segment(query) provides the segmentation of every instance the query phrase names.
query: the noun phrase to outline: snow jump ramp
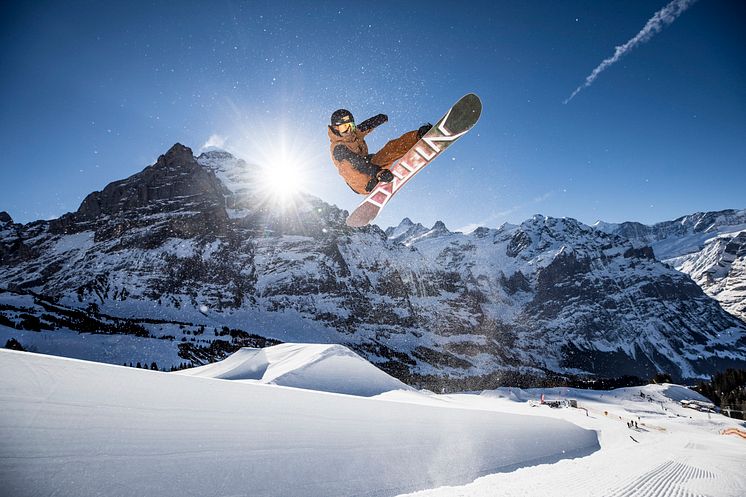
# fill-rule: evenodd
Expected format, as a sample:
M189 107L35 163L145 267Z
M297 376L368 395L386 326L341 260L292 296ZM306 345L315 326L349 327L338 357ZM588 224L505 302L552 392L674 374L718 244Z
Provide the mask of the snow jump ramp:
M5 494L18 497L48 495L182 496L187 495L234 496L348 496L387 497L422 489L468 483L481 475L586 455L600 448L596 433L557 419L410 403L261 384L173 374L0 349L0 478Z

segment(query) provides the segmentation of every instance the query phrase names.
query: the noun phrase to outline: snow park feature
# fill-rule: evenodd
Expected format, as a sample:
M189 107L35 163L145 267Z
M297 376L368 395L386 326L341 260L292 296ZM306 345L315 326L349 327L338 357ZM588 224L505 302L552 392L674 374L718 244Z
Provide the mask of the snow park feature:
M264 348L243 348L221 361L203 366L178 371L177 374L210 378L251 381L292 387L362 396L371 396L392 390L411 390L409 386L383 372L344 346L320 344L296 344L287 343Z
M233 380L143 370L0 349L0 435L3 441L0 457L0 477L6 494L18 497L55 494L82 497L98 495L330 496L388 496L433 487L467 483L482 475L589 454L599 449L596 433L563 420L523 416L478 409L431 405L431 397L399 389L414 400L404 401L354 396L243 381L258 361L240 354L226 369L240 370ZM328 390L331 377L322 377L301 359L296 375L308 374L306 389L316 380ZM358 374L363 369L353 364L351 374L363 385L382 382L371 365L366 376ZM317 352L312 346L285 352L311 356ZM331 351L344 365L349 354L337 348ZM344 386L350 380L340 366L337 381ZM388 384L398 386L393 377Z
M558 496L737 496L746 493L746 442L739 437L722 435L740 426L728 417L683 408L682 400L705 402L704 398L684 387L668 384L600 391L560 388L527 390L512 388L444 395L408 388L340 346L287 344L266 350L246 349L210 366L169 373L0 349L0 476L4 494L20 497L45 495L274 496L410 496L424 497L553 495ZM578 408L531 407L530 402L544 397L546 401L576 400ZM370 397L329 392L347 390L371 394L370 384L380 392Z

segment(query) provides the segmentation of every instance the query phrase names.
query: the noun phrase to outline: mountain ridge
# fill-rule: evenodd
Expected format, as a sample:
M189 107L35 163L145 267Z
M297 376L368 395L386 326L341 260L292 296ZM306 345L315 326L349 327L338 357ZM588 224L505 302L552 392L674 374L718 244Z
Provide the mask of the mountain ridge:
M165 350L164 339L194 366L223 358L236 344L224 342L223 328L247 332L277 341L341 343L402 380L431 376L447 381L517 372L617 376L630 373L645 377L663 369L678 377L698 377L733 364L746 364L745 324L725 312L690 279L658 262L649 249L575 221L537 215L517 225L478 229L468 234L450 232L441 221L429 229L408 220L392 231L373 226L352 230L343 223L347 212L304 194L289 210L279 211L264 203L251 184L253 166L224 152L195 155L178 143L153 165L86 198L79 209L56 220L0 226L0 287L45 295L70 308L95 308L114 317L189 322L191 327L146 324L142 349ZM41 343L21 329L23 306L5 305L6 333L22 342ZM172 353L159 352L174 365Z
M746 241L746 210L727 209L713 212L700 212L652 225L630 222L616 224L599 222L594 225L597 229L626 237L636 246L650 246L659 259L691 277L709 295L719 301L726 311L746 321Z

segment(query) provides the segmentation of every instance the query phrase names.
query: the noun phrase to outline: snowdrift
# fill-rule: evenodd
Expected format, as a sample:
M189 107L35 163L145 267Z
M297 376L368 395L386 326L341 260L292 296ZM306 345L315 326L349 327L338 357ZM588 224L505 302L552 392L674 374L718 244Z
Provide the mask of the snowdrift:
M339 345L287 343L265 348L243 348L222 361L200 367L180 371L176 374L231 380L248 381L314 390L363 396L374 396L388 391L401 389L411 390L407 385L385 373L346 347Z
M596 433L563 420L464 408L449 408L259 384L145 370L0 349L0 478L4 494L19 497L43 495L73 495L162 496L207 495L385 497L426 488L467 483L482 475L590 454L600 448ZM258 373L245 366L243 371L224 371L225 376L247 377ZM312 371L311 367L294 371L300 376Z

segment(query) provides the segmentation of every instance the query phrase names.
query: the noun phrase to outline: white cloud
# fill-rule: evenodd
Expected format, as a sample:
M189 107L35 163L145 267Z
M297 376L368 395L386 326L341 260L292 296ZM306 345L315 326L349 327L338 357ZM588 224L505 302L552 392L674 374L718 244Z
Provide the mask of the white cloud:
M226 137L222 136L218 134L212 134L208 139L202 146L202 150L210 148L224 148L226 140Z
M698 0L674 0L656 13L646 24L638 34L623 45L615 47L614 55L606 59L597 67L592 72L586 79L584 83L575 90L564 102L565 105L576 96L581 90L590 86L600 74L604 70L616 62L627 53L637 46L646 42L665 27L670 24L692 5Z

